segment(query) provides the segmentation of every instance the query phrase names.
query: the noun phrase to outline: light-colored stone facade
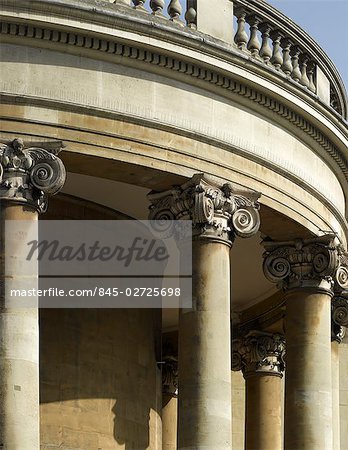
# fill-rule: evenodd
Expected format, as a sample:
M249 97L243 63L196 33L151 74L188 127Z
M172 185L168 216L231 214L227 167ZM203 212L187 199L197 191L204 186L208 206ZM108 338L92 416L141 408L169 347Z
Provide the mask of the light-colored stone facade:
M161 389L161 372L156 366L155 341L159 312L148 310L42 310L40 314L40 407L41 449L48 450L53 448L104 449L124 449L157 448L161 439ZM60 331L58 337L56 330L58 322Z
M179 0L68 0L0 0L1 13L0 202L1 223L0 274L0 448L7 450L177 450L348 450L348 344L344 332L348 324L348 259L347 255L348 157L347 95L338 71L316 42L288 18L262 0L189 0L184 8ZM19 311L9 301L10 288L26 282L16 271L23 263L23 245L29 233L38 234L38 220L142 220L147 218L193 220L193 307L189 309L39 310L36 305ZM5 231L6 220L17 221L10 240ZM37 281L40 273L34 266L29 279Z

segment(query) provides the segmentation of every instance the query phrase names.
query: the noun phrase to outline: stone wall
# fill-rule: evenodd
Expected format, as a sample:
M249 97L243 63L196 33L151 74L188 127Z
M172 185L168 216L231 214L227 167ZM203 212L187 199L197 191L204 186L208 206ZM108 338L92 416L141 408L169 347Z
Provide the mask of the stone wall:
M40 400L41 450L117 450L156 450L161 448L161 373L156 363L160 358L161 334L161 311L141 309L48 309L40 311ZM45 220L56 219L120 220L129 218L120 213L86 201L63 195L52 198L48 212L41 217Z
M100 450L123 449L130 450L161 449L161 375L156 366L155 345L158 313L154 310L91 310L60 310L41 310L40 317L40 406L41 428L41 450Z

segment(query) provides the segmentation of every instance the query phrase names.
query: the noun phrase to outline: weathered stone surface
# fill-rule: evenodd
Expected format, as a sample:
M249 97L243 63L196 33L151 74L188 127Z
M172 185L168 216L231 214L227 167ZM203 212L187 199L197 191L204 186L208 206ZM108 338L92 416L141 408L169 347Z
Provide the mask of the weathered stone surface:
M59 447L64 450L79 448L88 450L109 449L120 449L125 447L159 449L161 440L161 396L160 387L156 380L161 378L160 371L157 367L154 343L157 326L157 311L151 310L117 309L119 310L41 310L40 315L40 401L41 445L45 448Z

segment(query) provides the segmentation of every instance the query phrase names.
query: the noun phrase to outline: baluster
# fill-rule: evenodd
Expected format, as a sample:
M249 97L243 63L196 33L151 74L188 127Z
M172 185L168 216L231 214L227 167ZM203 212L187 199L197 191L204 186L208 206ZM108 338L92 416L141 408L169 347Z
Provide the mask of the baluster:
M180 20L180 16L182 13L182 7L179 0L171 0L169 5L168 8L168 13L170 16L170 20L177 22L181 22Z
M266 64L268 64L272 55L272 49L269 43L271 28L270 24L265 23L267 24L262 24L259 28L262 34L262 43L260 51L260 55Z
M252 56L256 57L260 54L259 53L261 46L258 37L257 33L258 31L258 26L262 19L255 15L251 15L246 18L246 21L249 23L250 27L250 37L249 41L247 45L247 49L250 51Z
M152 10L152 14L155 15L162 15L163 13L163 9L165 5L165 1L163 0L151 0L150 2L150 6Z
M271 37L273 44L273 49L272 56L270 60L270 61L274 66L279 71L283 62L283 58L280 44L281 36L280 32L276 30L271 33Z
M289 38L284 38L282 39L281 40L281 46L283 50L283 62L281 68L284 73L288 76L292 73L293 69L293 68L290 55L290 50L292 43Z
M308 88L311 92L316 93L316 87L314 81L314 76L315 64L312 60L308 65L308 71L307 69L308 74L309 84Z
M247 11L243 8L236 8L235 13L235 14L237 18L238 28L234 38L234 40L240 50L245 50L247 47L248 39L248 35L245 30L245 27Z
M293 71L292 71L291 76L295 82L300 82L301 78L301 71L299 65L299 59L301 52L300 48L297 46L293 46L290 53L292 60Z
M147 0L132 0L135 9L140 9L144 10L145 9L144 5L146 1Z
M330 85L330 106L337 112L342 115L342 109L340 106L340 104L338 96L331 83Z
M188 27L193 28L197 28L197 13L196 9L192 6L190 6L187 10L185 16L186 22Z
M300 61L301 65L301 75L300 84L308 88L309 86L309 80L307 74L307 66L309 58L308 56L304 54L305 55L301 55Z

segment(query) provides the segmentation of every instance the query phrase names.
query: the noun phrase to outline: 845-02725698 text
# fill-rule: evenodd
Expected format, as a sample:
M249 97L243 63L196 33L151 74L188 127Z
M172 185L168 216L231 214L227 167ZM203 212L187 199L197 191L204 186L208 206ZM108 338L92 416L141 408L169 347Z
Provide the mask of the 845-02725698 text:
M116 297L120 296L131 297L179 297L181 294L181 289L178 287L174 288L170 287L165 288L153 287L127 287L121 289L117 287L107 287L95 286L94 288L88 289L61 289L56 287L52 287L47 289L38 289L34 288L30 289L12 289L9 294L13 297L53 297L51 296L60 297L72 297L76 296L81 297Z

